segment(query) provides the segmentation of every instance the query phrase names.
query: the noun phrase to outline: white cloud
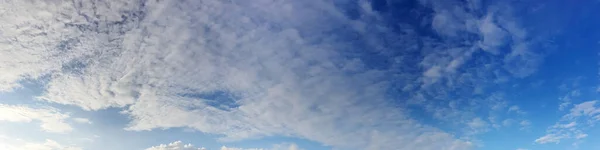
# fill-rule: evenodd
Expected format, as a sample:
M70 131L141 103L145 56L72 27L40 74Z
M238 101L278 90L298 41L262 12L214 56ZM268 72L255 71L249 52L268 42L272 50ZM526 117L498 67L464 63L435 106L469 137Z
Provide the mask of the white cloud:
M65 145L53 140L47 139L43 142L36 142L26 141L21 139L17 139L10 137L0 135L0 149L5 150L84 150L80 147L69 145Z
M577 139L577 140L588 137L583 130L587 127L594 126L598 120L597 118L600 116L600 107L596 107L597 100L589 101L574 105L574 107L570 109L569 113L564 115L559 122L552 126L548 128L546 135L537 139L536 142L541 144L548 143L557 143L564 139ZM577 124L577 120L583 120L586 124Z
M89 119L85 118L73 118L73 122L74 121L78 123L85 124L92 124L92 123Z
M578 139L586 138L588 135L583 133L580 133L576 135L575 138Z
M482 94L488 81L503 81L511 76L524 77L534 73L541 56L528 49L536 43L525 41L526 33L509 15L492 13L481 16L456 4L446 5L447 1L423 1L424 6L435 11L434 18L427 20L442 39L432 39L427 35L422 37L410 27L397 34L388 29L385 21L363 1L359 2L359 17L354 19L346 17L343 10L330 2L313 1L260 0L251 2L243 1L147 1L143 6L126 1L108 1L106 5L98 5L82 0L81 6L63 2L31 3L27 1L11 1L4 5L13 8L0 17L4 26L0 30L6 38L1 40L0 51L0 90L8 91L17 87L20 80L47 77L48 81L44 94L39 99L60 104L75 105L90 111L113 107L120 108L133 120L126 129L135 131L162 128L188 127L212 134L224 134L223 141L279 135L300 137L343 149L471 149L473 144L433 127L421 124L410 116L404 105L391 100L388 91L399 84L406 87L409 101L420 99L420 106L431 112L436 119L443 118L476 128L487 126L482 116L473 117L478 110L485 110L493 103L485 98L464 96L456 97L444 97L453 93L471 93ZM469 61L484 61L471 56L484 46L487 52L501 45L507 37L514 38L511 51L483 56L504 58L503 62L477 63L472 66L463 65ZM392 65L371 66L356 54L376 54ZM466 39L462 37L483 37L476 39Z
M195 1L148 1L144 6L118 1L109 1L107 5L92 6L92 3L83 2L77 8L69 2L49 2L44 5L37 5L24 1L16 1L4 4L14 8L0 19L5 21L2 30L6 39L18 39L19 41L2 41L0 56L8 58L0 61L1 71L5 73L0 80L3 91L17 87L18 80L49 75L45 93L39 98L46 101L79 106L87 110L95 110L113 107L124 107L133 120L127 130L150 130L158 128L189 127L208 133L225 135L223 140L235 140L276 135L290 135L320 142L326 145L343 148L374 149L391 149L401 147L405 149L469 149L472 145L438 129L418 123L405 114L405 109L392 107L385 96L388 85L384 70L350 67L357 64L347 59L346 51L351 41L336 40L338 35L330 35L331 30L349 26L348 30L369 37L372 31L362 31L373 22L354 21L345 17L330 2L312 1L281 1L261 0L251 2L205 1L201 4ZM219 92L228 94L229 104L217 106L208 102L215 97L205 96ZM375 19L375 16L364 15L362 19ZM19 25L27 27L19 29L11 28ZM342 68L356 68L346 71Z
M31 150L82 150L82 148L77 147L65 146L60 144L55 141L51 140L47 140L43 143L28 143L23 146L22 149Z
M522 42L523 43L518 43L512 46L513 51L504 58L505 63L504 68L514 76L519 78L523 78L529 76L537 71L537 67L541 64L543 57L539 54L533 52L529 50L531 46L530 43Z
M507 39L508 33L502 29L495 23L493 14L490 14L482 19L479 24L479 29L483 37L483 41L480 41L479 45L482 49L486 51L494 54L498 54L500 53L498 49L497 48L504 45Z
M151 147L146 149L147 150L205 150L205 148L198 148L194 146L191 144L185 144L181 141L177 141L167 144L159 144L161 145Z
M559 143L561 139L566 138L564 135L548 134L535 140L536 143L544 144L549 143Z
M487 131L488 125L489 127L488 123L480 118L475 118L468 123L467 124L471 130L475 133Z
M525 112L521 110L519 106L511 106L510 108L509 106L508 112L512 112L523 115L523 114L527 114Z
M561 110L561 111L565 109L571 105L571 102L564 102L559 105L559 110Z
M528 150L530 149L520 148L515 149L518 150Z
M236 148L229 147L223 146L219 149L222 150L265 150L263 149L255 149L257 148L250 149Z
M515 121L512 119L506 119L502 122L503 126L508 126L513 125L511 124Z
M518 111L521 109L517 106L511 106L508 111L510 112L514 111Z
M559 105L559 110L563 111L564 110L571 106L573 99L581 95L581 92L578 90L572 90L564 96L559 99L563 102Z
M44 131L57 133L61 133L68 132L72 130L72 128L69 124L65 123L65 119L69 119L69 115L61 113L55 109L47 107L45 108L32 108L24 106L8 105L0 104L0 121L15 122L29 122L36 121L40 122L40 126Z
M449 11L441 11L437 13L436 13L433 19L432 20L432 25L433 29L442 35L451 36L457 36L461 31L465 30L463 19L458 17L462 17L462 16L454 14L453 12Z
M463 48L471 50L462 51L465 57L457 57L463 61L471 59L472 49L480 49L494 55L503 55L504 59L500 66L514 77L520 78L528 76L536 72L537 68L543 59L542 55L530 48L537 45L533 40L528 40L526 29L520 26L513 16L511 7L504 5L495 5L489 6L488 12L482 15L469 13L467 10L476 11L483 11L476 7L469 7L459 6L453 1L420 0L423 4L432 8L435 12L431 24L433 28L438 34L443 35L445 40L450 41L471 42L474 44ZM450 59L440 59L442 64L449 64L450 60L458 55L450 56ZM477 39L463 38L466 35L475 35L481 37ZM470 1L463 5L472 6L477 5L475 1ZM449 49L446 44L441 46L435 45L438 47L445 50ZM505 45L512 45L507 53L505 50ZM430 71L432 66L425 66L425 71ZM440 58L439 53L431 53L439 56L435 58ZM433 66L440 66L440 64L436 64Z
M572 122L567 124L561 125L559 125L559 127L564 128L571 128L576 126L578 124L576 122Z
M519 122L519 125L522 127L520 128L521 130L528 129L530 126L531 128L531 122L528 120L521 120L523 121Z
M284 143L280 144L277 144L273 146L270 150L304 150L294 143Z
M573 118L582 116L586 116L593 117L599 114L600 114L600 107L597 107L595 106L597 102L595 99L594 101L590 101L584 102L574 106L570 111L570 115L569 113L566 117Z
M531 125L531 122L527 120L524 120L520 122L520 125L525 126Z
M419 55L406 57L418 58L420 74L418 79L397 79L410 84L403 87L403 91L412 92L403 94L409 95L409 103L422 108L437 121L443 122L462 130L461 135L472 133L483 133L488 130L473 130L470 125L473 118L488 118L492 127L500 129L499 122L505 119L525 120L525 111L515 106L508 112L505 108L508 104L502 96L502 90L490 91L488 88L507 83L514 79L522 78L532 75L543 60L543 55L535 48L540 44L528 37L527 28L520 25L514 16L510 6L500 4L486 6L487 10L481 10L477 1L457 1L420 0L420 4L432 9L433 13L431 20L426 20L438 36L432 39L418 40L424 44L415 44L420 46ZM519 114L514 116L506 113L514 113ZM493 61L500 57L502 61ZM411 64L407 60L401 63ZM472 62L482 62L482 65ZM400 76L415 76L404 74ZM403 66L407 70L412 68ZM484 12L482 13L469 13L471 12Z
M147 150L207 150L206 148L202 147L197 147L191 144L185 144L181 141L177 141L167 144L163 144L156 146L151 147L146 149ZM218 150L304 150L299 148L297 144L291 143L285 143L281 144L277 144L272 146L274 147L268 149L262 148L239 148L223 146Z

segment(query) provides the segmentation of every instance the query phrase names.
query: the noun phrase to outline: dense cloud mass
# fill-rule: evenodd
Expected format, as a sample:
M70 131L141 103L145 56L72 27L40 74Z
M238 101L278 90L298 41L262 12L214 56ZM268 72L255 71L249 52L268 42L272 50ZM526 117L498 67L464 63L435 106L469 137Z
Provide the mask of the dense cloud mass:
M5 1L0 16L0 91L11 91L20 86L20 81L34 79L46 81L44 94L37 99L44 101L75 106L91 111L109 108L121 108L132 120L126 130L139 131L163 128L189 127L206 133L222 135L224 141L277 136L299 137L342 149L380 149L467 150L477 146L467 137L488 130L503 120L494 114L509 112L502 92L489 93L488 85L501 84L512 78L522 78L532 74L543 59L543 55L529 48L537 45L509 11L510 4L483 6L476 1L420 0L409 10L384 9L402 2L389 2L377 5L368 1L268 0L240 1L176 1L172 0L94 1L79 0L67 1L52 0L48 1ZM425 123L410 115L414 111L408 108L416 107L429 117L442 121L452 122L453 127L460 128L462 132L449 133ZM404 11L411 12L402 19L393 20ZM173 143L155 148L168 149ZM475 116L484 111L487 116Z

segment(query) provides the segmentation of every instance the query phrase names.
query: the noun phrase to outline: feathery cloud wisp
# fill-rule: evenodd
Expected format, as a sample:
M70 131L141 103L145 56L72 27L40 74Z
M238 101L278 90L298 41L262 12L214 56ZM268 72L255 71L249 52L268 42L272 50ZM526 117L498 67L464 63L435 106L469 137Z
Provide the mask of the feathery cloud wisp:
M68 114L64 114L53 108L32 108L24 106L6 105L0 103L0 121L15 122L27 122L38 121L40 122L40 126L44 131L56 133L62 133L72 131L72 127L64 121L70 117Z

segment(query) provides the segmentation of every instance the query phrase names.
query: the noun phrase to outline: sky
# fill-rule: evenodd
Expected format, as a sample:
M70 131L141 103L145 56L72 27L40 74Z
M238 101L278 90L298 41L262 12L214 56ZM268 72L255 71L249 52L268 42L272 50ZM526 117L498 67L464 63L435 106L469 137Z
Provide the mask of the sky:
M600 149L600 107L600 9L600 1L590 0L281 0L0 0L0 149L5 150L589 150Z

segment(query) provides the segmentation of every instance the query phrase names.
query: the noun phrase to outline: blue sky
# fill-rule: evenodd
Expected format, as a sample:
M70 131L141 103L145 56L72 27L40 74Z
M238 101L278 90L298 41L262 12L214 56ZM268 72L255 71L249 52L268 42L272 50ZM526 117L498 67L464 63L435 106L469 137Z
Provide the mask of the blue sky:
M600 120L600 52L600 1L522 0L502 1L470 0L315 0L181 1L169 0L153 1L139 0L127 1L54 0L50 1L0 1L0 124L0 149L19 150L279 150L580 150L600 149L600 130L597 126Z

